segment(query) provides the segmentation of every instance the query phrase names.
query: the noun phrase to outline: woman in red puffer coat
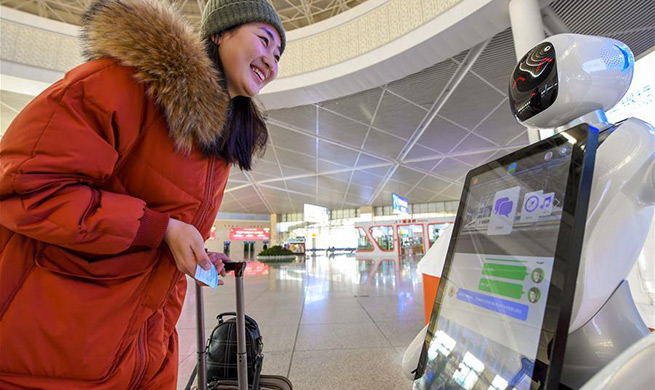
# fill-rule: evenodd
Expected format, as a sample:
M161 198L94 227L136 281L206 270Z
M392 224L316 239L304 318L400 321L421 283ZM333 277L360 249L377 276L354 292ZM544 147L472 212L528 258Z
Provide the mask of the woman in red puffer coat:
M212 262L221 270L223 254L205 253L204 244L220 206L231 164L250 170L253 156L262 152L267 140L266 123L250 98L277 75L277 61L284 48L284 31L274 9L264 0L209 0L203 16L203 34L200 38L167 3L159 0L102 0L95 2L83 19L85 53L89 61L75 68L32 101L13 121L0 143L0 389L175 389L178 362L176 325L186 292L186 274L192 277L198 264L208 269ZM255 4L257 9L244 18L243 7Z

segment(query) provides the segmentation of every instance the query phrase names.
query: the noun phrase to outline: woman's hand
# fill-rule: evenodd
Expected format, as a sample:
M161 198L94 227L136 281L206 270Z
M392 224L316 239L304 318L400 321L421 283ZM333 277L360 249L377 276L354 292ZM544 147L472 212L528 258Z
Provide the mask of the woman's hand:
M230 260L228 256L222 253L208 252L208 256L210 260L216 268L220 276L225 277L226 273L224 266L223 261L228 261ZM222 285L224 284L223 280L219 279L218 281L218 285Z
M201 235L194 226L172 218L170 218L168 226L165 233L164 240L169 247L175 260L177 268L182 272L192 277L195 277L196 266L199 265L206 270L210 269L212 262L205 250L204 241ZM220 264L222 268L222 260Z
M226 274L223 263L224 260L230 260L225 254L212 252L206 252L202 236L194 226L175 219L171 218L166 231L164 239L173 254L177 268L182 272L195 278L196 266L199 265L207 271L213 263L220 276L225 276ZM224 283L219 279L219 286Z

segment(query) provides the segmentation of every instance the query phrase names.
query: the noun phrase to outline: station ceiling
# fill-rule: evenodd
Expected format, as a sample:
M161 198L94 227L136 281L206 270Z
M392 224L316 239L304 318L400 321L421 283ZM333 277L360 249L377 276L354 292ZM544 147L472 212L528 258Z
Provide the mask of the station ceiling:
M406 78L343 98L314 104L269 112L271 140L267 153L249 176L235 170L230 177L223 207L224 211L265 212L302 212L304 203L311 203L334 209L357 207L363 205L390 205L392 191L408 198L410 203L459 200L465 175L471 169L528 144L527 132L511 115L507 96L508 80L516 62L511 29L507 29L489 40L481 54L445 103L439 100L452 78L465 61L466 51ZM651 0L636 0L629 3L609 0L558 0L549 4L570 32L611 37L625 42L637 56L655 47L655 3ZM435 111L436 115L416 142L412 138ZM444 104L439 110L435 110L435 102Z
M476 48L482 52L477 56L472 55L473 48L402 79L343 98L267 112L271 138L266 153L251 172L244 173L234 169L230 177L221 211L255 213L283 213L302 212L304 202L335 209L351 208L365 205L390 205L392 191L408 198L410 203L456 200L460 197L464 177L470 169L528 144L527 132L511 115L507 98L508 78L516 62L511 32L508 28ZM611 37L627 43L637 57L655 47L655 3L651 0L618 1L612 0L557 0L549 3L552 10L570 32ZM2 111L11 109L15 116L30 98L2 91ZM310 3L327 8L342 3L340 11L362 1L284 1L273 1L279 11L284 4L300 5ZM476 59L447 99L443 98L472 57ZM37 0L30 3L86 3L88 0L72 1ZM194 0L188 0L185 7L199 7ZM14 0L4 0L1 4L8 5Z

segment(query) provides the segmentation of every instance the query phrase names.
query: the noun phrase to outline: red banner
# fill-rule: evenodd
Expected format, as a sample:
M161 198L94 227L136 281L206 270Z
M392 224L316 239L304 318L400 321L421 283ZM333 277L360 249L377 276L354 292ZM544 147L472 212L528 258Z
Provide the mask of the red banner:
M270 238L269 228L230 228L230 232L229 234L230 240L240 241L261 240L267 241L271 239Z

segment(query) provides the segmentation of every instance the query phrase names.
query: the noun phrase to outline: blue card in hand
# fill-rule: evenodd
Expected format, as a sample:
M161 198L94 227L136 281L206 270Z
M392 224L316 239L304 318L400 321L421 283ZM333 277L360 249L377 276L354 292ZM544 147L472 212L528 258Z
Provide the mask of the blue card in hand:
M216 289L218 285L218 273L215 266L212 264L209 270L204 270L199 264L197 266L194 278L199 281L205 284L214 289Z

